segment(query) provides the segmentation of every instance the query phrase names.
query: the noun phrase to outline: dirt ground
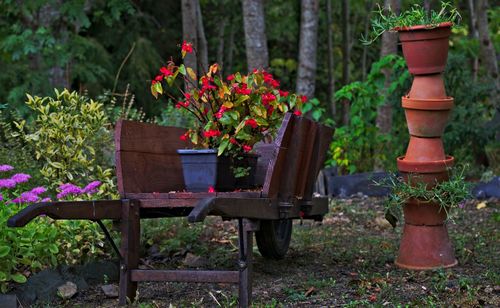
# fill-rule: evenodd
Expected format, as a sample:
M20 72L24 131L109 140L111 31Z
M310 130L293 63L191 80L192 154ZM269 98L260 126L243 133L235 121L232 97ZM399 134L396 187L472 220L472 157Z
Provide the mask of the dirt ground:
M285 259L280 261L270 261L261 257L256 247L254 253L254 268L253 301L255 307L332 307L389 306L500 307L500 204L499 200L473 201L466 203L465 212L448 225L451 238L459 264L455 268L421 272L398 269L394 264L401 232L401 223L395 230L383 220L383 199L361 197L352 199L331 201L330 212L322 223L307 221L295 223L290 250ZM219 219L213 218L194 233L203 244L189 244L183 249L169 249L152 244L142 260L142 268L187 268L194 266L205 269L235 269L237 255L236 244L236 231L232 222L223 222ZM130 307L198 307L237 306L237 286L221 284L153 283L142 283L139 287L138 301ZM79 293L69 301L53 303L49 306L76 307L115 307L118 303L117 299L107 299L98 285ZM174 238L166 241L175 247L187 239L185 235L170 232ZM175 236L180 236L182 240L176 241Z

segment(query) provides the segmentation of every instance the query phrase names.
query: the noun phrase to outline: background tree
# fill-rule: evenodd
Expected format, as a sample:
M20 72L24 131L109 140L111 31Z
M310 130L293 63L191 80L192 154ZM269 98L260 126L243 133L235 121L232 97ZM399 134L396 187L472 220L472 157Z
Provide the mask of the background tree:
M342 81L343 85L347 85L350 81L350 60L351 56L350 53L351 49L350 42L350 15L349 0L342 0L342 70ZM343 107L342 114L342 123L345 125L349 123L349 111L350 109L348 100L342 100Z
M304 95L310 98L314 97L315 90L316 68L317 39L318 21L319 0L301 0L301 23L300 30L299 53L298 70L296 86L296 92L299 94Z
M261 0L242 0L245 41L248 71L251 71L255 69L267 69L269 65L269 60L265 27L265 19L263 1Z

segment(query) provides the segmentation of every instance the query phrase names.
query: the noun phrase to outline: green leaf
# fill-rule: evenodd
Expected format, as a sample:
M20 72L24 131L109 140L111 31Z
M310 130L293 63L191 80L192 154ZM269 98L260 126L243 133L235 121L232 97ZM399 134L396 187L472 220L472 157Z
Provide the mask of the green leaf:
M6 246L0 246L0 258L3 257L7 256L8 255L10 251L10 247Z
M185 76L186 74L186 69L184 65L185 64L181 64L179 67L179 72L183 75Z
M50 252L54 254L58 253L59 251L59 250L56 244L52 244L48 246Z
M15 274L11 276L11 279L16 282L19 283L25 283L27 280L25 276L21 274Z
M225 139L223 140L222 140L219 146L218 151L218 156L220 156L222 154L229 144L229 139Z

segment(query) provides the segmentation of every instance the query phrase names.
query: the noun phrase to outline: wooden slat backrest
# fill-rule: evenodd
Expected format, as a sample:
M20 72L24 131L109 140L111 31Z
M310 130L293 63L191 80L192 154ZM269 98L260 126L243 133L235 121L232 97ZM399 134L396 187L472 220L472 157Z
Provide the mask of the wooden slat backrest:
M269 164L263 189L263 195L272 198L277 198L281 201L290 202L293 198L308 199L312 197L314 183L318 173L322 166L326 156L326 152L334 130L304 117L298 117L288 112L285 117L276 139L274 152Z
M144 193L178 191L184 189L184 183L181 162L176 150L189 147L188 143L179 139L180 135L184 134L186 130L181 128L173 127L167 127L125 120L120 120L117 124L115 130L115 141L116 153L115 151L118 187L121 196L125 198L128 193Z

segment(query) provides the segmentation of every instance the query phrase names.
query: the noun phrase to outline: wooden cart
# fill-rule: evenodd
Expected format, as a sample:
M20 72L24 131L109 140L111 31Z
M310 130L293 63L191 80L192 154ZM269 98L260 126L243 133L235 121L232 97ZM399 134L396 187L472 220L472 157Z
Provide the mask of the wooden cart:
M254 231L259 250L265 258L282 259L288 250L292 228L292 219L300 218L321 220L328 211L328 201L326 197L313 197L313 189L316 177L323 164L334 129L318 124L312 120L287 113L274 144L260 146L258 151L261 155L258 166L263 182L262 191L199 193L182 192L184 188L181 163L176 150L185 146L178 138L185 130L173 127L162 127L154 125L122 120L117 123L115 135L117 178L121 200L108 200L38 203L27 207L8 220L8 227L22 227L36 217L43 214L55 219L85 219L98 222L120 259L120 288L119 303L124 306L128 300L135 300L138 282L143 281L209 282L239 284L239 305L245 308L251 304L252 284L251 276L253 235ZM139 270L140 218L187 216L190 222L202 222L208 215L217 215L225 219L238 219L239 252L238 271L177 270ZM116 247L101 219L112 219L120 222L121 248Z

